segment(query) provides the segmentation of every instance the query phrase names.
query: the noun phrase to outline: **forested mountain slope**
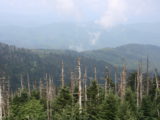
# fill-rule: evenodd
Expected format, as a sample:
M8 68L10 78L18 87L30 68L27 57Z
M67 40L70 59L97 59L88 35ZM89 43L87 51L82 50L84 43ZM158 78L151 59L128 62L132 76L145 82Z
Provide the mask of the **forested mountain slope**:
M0 46L0 71L5 73L10 77L11 87L15 88L16 87L20 86L20 76L22 75L25 82L26 85L27 83L26 81L28 73L30 75L31 83L35 81L39 81L41 77L44 81L44 75L45 77L46 73L51 75L54 79L55 84L59 84L60 82L61 74L60 76L61 70L61 65L62 59L64 62L64 68L65 80L69 85L69 80L71 72L75 71L76 61L76 59L80 56L81 60L82 72L83 73L85 67L87 68L88 72L88 77L93 77L94 72L94 66L98 67L97 68L97 74L98 78L99 76L103 77L104 75L105 66L108 66L112 73L113 68L112 65L108 64L108 63L103 61L99 61L85 57L81 56L80 55L79 53L72 51L51 50L33 50L17 48L13 46L6 45L1 43ZM102 79L104 78L99 78Z
M159 54L160 48L160 47L152 45L148 45L132 44L127 44L129 45L124 45L119 47L113 48L107 48L98 50L82 52L83 55L94 59L101 60L105 61L113 65L121 66L124 62L125 63L129 69L136 69L139 61L142 61L144 70L146 68L147 60L147 56L149 60L149 65L152 70L155 68L160 68L160 62L159 64L160 58Z

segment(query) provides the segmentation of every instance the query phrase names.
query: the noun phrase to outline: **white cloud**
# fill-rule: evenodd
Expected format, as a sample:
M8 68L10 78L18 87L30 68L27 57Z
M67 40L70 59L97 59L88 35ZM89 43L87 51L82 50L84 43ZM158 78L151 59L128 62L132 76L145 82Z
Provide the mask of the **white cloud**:
M153 1L149 0L106 0L106 9L102 16L101 15L100 19L96 20L95 23L99 24L104 27L106 28L110 28L118 24L121 24L126 23L131 16L133 17L133 16L135 17L140 16L146 14L150 11L151 11L153 7L152 5Z
M71 50L75 50L79 52L83 51L84 49L82 45L80 44L78 45L69 45L69 49Z
M96 45L96 43L99 39L101 34L100 32L89 32L91 45Z
M14 12L22 14L37 14L43 16L44 16L49 13L49 15L58 16L63 19L63 21L67 20L71 20L82 21L88 20L96 21L96 23L101 25L106 28L109 28L122 23L122 24L129 20L132 15L135 18L146 15L146 17L149 12L155 13L152 11L155 7L159 7L159 5L157 4L159 0L0 0L0 5L1 13L6 11L6 13L10 13L8 12L14 13ZM154 12L158 13L159 8Z

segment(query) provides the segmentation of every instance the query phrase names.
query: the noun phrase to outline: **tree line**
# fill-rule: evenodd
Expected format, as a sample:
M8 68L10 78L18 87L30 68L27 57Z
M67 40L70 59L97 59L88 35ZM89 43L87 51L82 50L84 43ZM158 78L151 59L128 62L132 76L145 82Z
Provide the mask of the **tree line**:
M33 84L30 83L30 78L29 74L25 75L27 76L24 81L22 74L20 78L21 87L14 92L10 92L9 87L9 82L7 77L5 73L1 73L0 82L0 120L65 120L160 120L160 96L159 86L160 88L158 71L156 70L151 74L148 66L145 73L143 72L141 63L139 63L137 71L129 73L127 72L126 65L123 65L120 75L115 68L114 80L111 76L109 67L105 67L105 76L103 76L104 83L101 85L97 76L97 69L94 65L94 76L92 80L88 81L89 79L87 75L87 69L83 70L85 72L82 72L80 58L77 58L77 64L74 69L70 76L70 83L65 85L65 72L63 60L61 66L61 71L60 86L57 86L54 82L53 75L46 73L45 77L39 81L39 83L36 82ZM23 84L26 80L27 84Z

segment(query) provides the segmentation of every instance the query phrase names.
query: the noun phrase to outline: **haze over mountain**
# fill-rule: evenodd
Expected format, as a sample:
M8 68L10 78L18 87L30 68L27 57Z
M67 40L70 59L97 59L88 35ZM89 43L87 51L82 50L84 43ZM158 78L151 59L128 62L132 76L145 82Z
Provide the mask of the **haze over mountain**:
M148 44L159 45L160 47L160 23L145 23L137 24L119 25L115 27L113 27L109 29L104 29L97 25L98 24L91 23L81 24L83 23L76 24L78 23L55 23L47 25L30 27L6 25L1 25L0 28L0 42L2 42L18 46L19 47L31 48L38 49L42 48L47 49L70 49L78 51L90 50L103 48L108 47L116 47L122 45L131 43L144 44Z
M25 1L17 0L9 1L11 0L0 0L0 42L2 42L15 45L19 47L32 48L60 49L70 49L79 51L96 49L110 47L114 47L126 44L131 43L147 44L160 45L160 18L159 14L160 8L160 1L158 0L96 0L39 0L41 1L33 0L29 0Z

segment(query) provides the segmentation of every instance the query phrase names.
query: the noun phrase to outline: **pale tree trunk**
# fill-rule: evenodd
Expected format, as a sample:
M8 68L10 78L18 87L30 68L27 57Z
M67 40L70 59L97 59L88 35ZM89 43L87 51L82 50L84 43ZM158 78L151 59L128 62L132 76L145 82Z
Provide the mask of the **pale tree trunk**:
M147 82L147 85L146 88L147 86L146 90L148 96L149 94L149 87L150 89L149 82L150 84L149 77L149 60L147 55L147 80L146 78Z
M52 84L52 80L51 76L49 76L48 87L48 96L47 94L48 98L48 120L51 120L52 114L51 104L53 97L53 91Z
M29 98L31 96L30 83L29 73L28 75L27 73L27 77L28 87L28 92Z
M157 90L159 90L159 82L158 77L157 73L158 75L158 71L159 70L155 69L155 74L156 86L156 100L158 95Z
M82 85L81 80L81 71L80 62L80 58L78 58L77 62L78 66L77 64L78 72L78 98L79 110L80 114L82 111L82 88L81 83Z
M71 85L70 89L72 97L73 97L74 91L74 86L75 88L74 83L74 72L71 72L71 76L70 80L71 78L70 87Z
M123 65L123 70L121 74L121 78L120 89L120 93L121 101L124 102L125 95L126 89L126 67L127 66Z
M3 104L2 93L2 88L0 84L0 120L2 120L3 116L2 109Z
M40 97L42 100L43 96L43 84L41 79L40 78L39 89Z
M85 107L86 109L87 97L87 71L85 67L84 80L84 95Z
M98 92L97 96L99 97L99 83L97 77L97 69L95 65L94 70L94 80L96 81L97 85Z
M20 95L21 97L21 94L24 89L23 81L23 77L21 73L20 79L21 83Z
M141 104L143 95L143 80L142 67L142 62L139 66L137 73L137 92L136 90L137 97L137 106L138 108Z
M117 96L117 67L115 67L115 77L114 75L115 79L114 81L115 85L115 93Z
M143 95L143 75L141 71L140 78L140 105L142 103Z
M106 98L110 88L108 87L110 87L109 78L109 71L107 65L105 68L105 98Z
M9 81L7 77L3 76L1 77L0 78L0 120L3 119L4 116L4 118L8 116L6 115L9 115Z
M139 89L140 87L139 82L140 70L141 69L138 69L137 76L137 85L136 94L137 98L136 96L137 100L137 107L139 107Z
M97 83L97 70L95 65L94 70L94 79Z
M64 64L62 60L61 69L61 87L64 88Z
M156 85L156 97L155 95L156 99L157 100L159 88L159 84L158 75L158 71L159 70L155 69L155 73ZM160 113L158 107L157 109L157 113L158 117L160 117Z

